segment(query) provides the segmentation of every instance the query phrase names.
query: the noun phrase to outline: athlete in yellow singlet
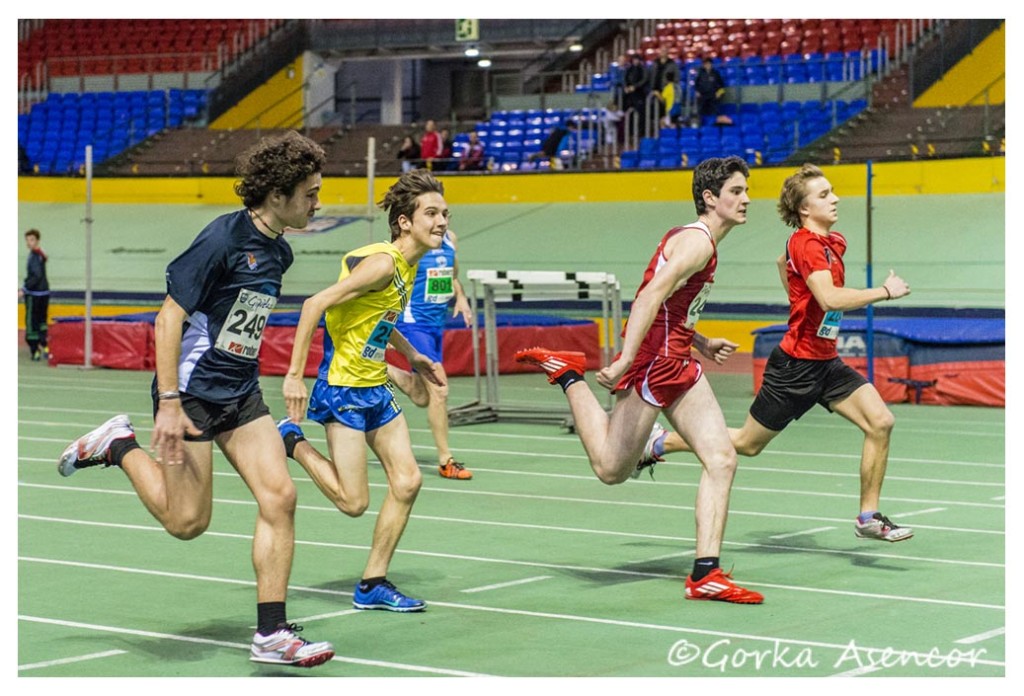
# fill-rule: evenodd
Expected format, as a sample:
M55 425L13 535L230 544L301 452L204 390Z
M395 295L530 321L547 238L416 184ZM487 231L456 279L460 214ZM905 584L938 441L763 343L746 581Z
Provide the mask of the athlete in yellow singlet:
M303 302L289 368L282 387L289 418L278 423L288 455L300 463L322 492L344 513L355 518L365 513L369 503L366 446L370 447L380 460L388 480L388 490L378 514L370 553L361 581L356 585L353 604L356 608L411 612L425 610L426 602L403 595L387 578L387 571L421 485L421 474L413 453L408 428L388 378L384 354L389 345L402 353L421 376L440 385L439 366L414 348L393 327L408 300L418 262L428 250L440 247L447 229L449 213L442 184L427 170L413 170L402 175L378 205L387 211L392 242L367 245L344 256L339 281ZM325 358L311 396L303 381L310 344L320 318L326 314ZM324 456L306 441L299 426L305 408L307 417L325 426L331 459Z

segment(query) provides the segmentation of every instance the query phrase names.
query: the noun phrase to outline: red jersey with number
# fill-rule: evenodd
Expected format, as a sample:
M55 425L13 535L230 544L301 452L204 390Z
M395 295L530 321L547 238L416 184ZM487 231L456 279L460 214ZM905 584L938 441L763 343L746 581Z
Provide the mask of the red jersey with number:
M841 233L832 231L827 235L818 234L802 227L792 234L787 243L786 250L788 287L790 307L789 327L780 344L780 348L790 356L801 359L822 360L834 359L838 355L836 345L842 312L825 312L815 299L806 282L811 273L826 270L831 273L833 284L837 287L844 287L845 269L842 257L847 247L847 241Z
M669 296L661 305L651 326L638 349L638 355L661 356L677 359L690 358L694 329L711 289L717 265L717 249L709 229L702 223L696 222L689 225L671 229L663 237L645 271L642 282L637 291L637 297L667 262L664 253L665 246L672 237L686 229L695 229L704 233L712 244L713 252L703 269L691 275L684 285Z

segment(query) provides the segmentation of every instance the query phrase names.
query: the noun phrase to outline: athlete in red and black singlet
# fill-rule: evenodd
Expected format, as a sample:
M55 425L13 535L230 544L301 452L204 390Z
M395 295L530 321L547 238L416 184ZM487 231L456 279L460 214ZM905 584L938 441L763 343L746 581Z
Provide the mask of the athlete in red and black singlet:
M837 287L844 287L845 269L842 257L847 247L847 241L841 233L833 231L826 236L815 233L805 228L800 228L791 235L786 246L788 289L790 305L789 327L780 344L780 348L792 357L812 360L829 360L837 357L836 338L838 334L838 323L841 313L830 313L828 324L833 324L836 329L831 333L822 325L826 320L826 313L817 302L807 284L806 280L812 273L824 270L831 271L833 284Z
M666 262L664 248L670 239L684 230L697 229L704 233L712 244L713 252L704 268L690 277L682 288L678 289L662 303L652 324L638 349L636 362L641 363L648 357L658 356L676 359L686 359L691 357L691 349L695 326L709 295L717 266L717 248L708 227L699 221L689 225L672 228L663 237L645 271L642 282L637 291L637 297Z

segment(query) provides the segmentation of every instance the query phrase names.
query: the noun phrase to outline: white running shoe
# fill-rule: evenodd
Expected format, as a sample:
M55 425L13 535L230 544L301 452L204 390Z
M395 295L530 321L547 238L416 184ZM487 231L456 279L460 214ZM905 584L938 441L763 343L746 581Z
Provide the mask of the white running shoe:
M631 478L637 479L643 470L648 469L653 479L653 468L655 464L663 460L663 458L656 455L653 450L655 442L666 433L665 428L655 421L644 448L642 456L635 469L631 474Z
M303 667L314 667L332 659L335 655L332 644L325 642L310 643L296 634L303 629L292 623L267 636L255 633L251 646L251 661L263 663L289 665Z
M892 542L897 542L911 538L914 533L912 528L896 525L880 512L876 512L867 522L861 523L859 519L855 520L855 536L862 538L866 538Z
M113 417L102 425L71 443L63 452L58 463L58 471L61 475L66 477L70 476L80 469L98 465L110 466L109 455L109 447L114 440L128 438L135 438L134 429L127 416L122 414Z

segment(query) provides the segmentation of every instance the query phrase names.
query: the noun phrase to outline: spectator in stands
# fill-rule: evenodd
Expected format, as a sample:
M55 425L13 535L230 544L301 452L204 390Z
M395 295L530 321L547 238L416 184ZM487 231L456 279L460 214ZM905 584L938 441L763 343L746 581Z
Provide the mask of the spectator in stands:
M543 143L541 151L530 156L531 161L538 159L545 158L549 161L552 169L564 169L564 163L559 155L560 146L565 136L576 133L577 125L574 120L570 119L555 126L550 132Z
M48 309L50 293L46 270L47 257L39 244L41 235L37 229L30 229L24 234L28 255L26 276L22 287L19 291L19 297L24 300L26 330L25 337L32 361L38 361L50 358L47 338L48 328Z
M440 133L437 131L435 121L429 119L425 125L424 133L420 139L420 155L424 166L428 169L433 169L435 160L442 157L443 153L443 144Z
M475 131L470 133L469 140L465 147L463 156L459 163L459 171L479 171L485 169L485 149L483 144L480 140L478 135Z
M704 57L701 67L694 79L694 89L697 100L697 115L702 121L704 117L718 118L719 108L720 101L725 92L725 83L723 78L714 66L710 57Z
M611 63L608 70L609 80L612 92L612 98L617 107L621 107L623 102L625 82L625 73L629 65L629 58L626 54L622 54L617 61Z
M401 161L402 173L410 171L418 166L420 158L420 148L412 136L406 136L403 140L402 144L397 153L397 158Z
M837 204L839 199L821 169L808 163L784 182L777 208L784 224L795 229L787 241L785 252L777 258L778 272L790 299L789 330L767 360L762 384L741 429L729 429L730 438L739 455L757 456L781 431L817 404L857 425L865 433L860 465L860 513L855 522L856 537L892 542L910 539L914 530L894 524L878 510L894 418L875 387L838 357L836 344L843 312L864 308L871 303L902 298L910 293L909 285L892 271L880 287L861 289L846 288L843 255L848 245L842 234L831 229L838 219ZM668 433L656 423L639 467L653 466L666 453L691 449L677 433Z
M668 55L668 50L663 44L659 49L659 55L651 67L652 82L651 87L657 98L658 120L664 125L670 125L669 114L676 100L677 88L680 78L680 71L677 62Z
M444 128L440 130L441 150L441 155L438 162L434 168L435 170L448 171L455 169L455 163L452 158L453 153L451 136L449 129Z
M623 124L624 112L618 107L617 102L613 99L608 102L605 107L601 109L599 116L604 132L604 140L605 144L610 146L622 142L623 136Z
M631 111L635 113L640 123L644 121L646 100L650 87L650 76L640 53L633 53L630 59L630 64L625 74L624 81L624 90L623 109L627 114Z

